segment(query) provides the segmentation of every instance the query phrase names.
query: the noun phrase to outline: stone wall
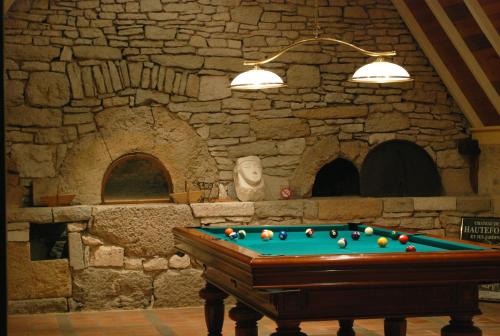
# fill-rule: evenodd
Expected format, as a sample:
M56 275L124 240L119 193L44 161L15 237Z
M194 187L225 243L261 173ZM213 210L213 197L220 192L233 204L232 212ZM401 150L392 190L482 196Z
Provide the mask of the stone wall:
M24 313L111 309L132 309L154 307L198 306L203 304L197 293L204 283L199 265L187 255L181 256L176 255L171 230L174 226L289 225L356 222L369 223L412 230L450 237L458 237L462 216L491 216L491 199L484 197L375 198L341 197L336 198L316 198L301 200L249 202L195 203L190 205L146 205L86 206L31 208L12 210L8 213L8 276L9 309L11 313ZM30 261L29 225L50 225L54 223L67 223L69 250L69 259Z
M403 84L373 85L350 83L347 78L367 60L358 52L340 45L306 45L286 53L269 67L287 80L288 88L254 92L231 91L228 87L230 80L243 70L242 59L261 59L301 38L313 35L314 2L304 0L286 1L264 0L259 2L238 0L171 1L163 0L98 0L80 1L16 0L5 18L5 57L7 112L7 156L9 176L9 206L37 206L39 196L66 193L76 194L75 204L100 204L100 183L106 166L123 154L141 152L157 156L170 172L174 186L178 191L188 181L222 182L231 190L233 165L238 156L257 155L262 159L268 200L278 199L280 187L291 185L303 196L309 196L316 172L325 164L338 157L350 159L359 169L367 152L380 142L392 139L405 139L422 146L436 162L447 195L464 195L472 192L468 180L468 164L458 152L456 140L468 137L467 123L389 0L369 1L360 0L320 1L319 21L322 35L336 37L369 50L398 50L394 60L408 69L416 81Z

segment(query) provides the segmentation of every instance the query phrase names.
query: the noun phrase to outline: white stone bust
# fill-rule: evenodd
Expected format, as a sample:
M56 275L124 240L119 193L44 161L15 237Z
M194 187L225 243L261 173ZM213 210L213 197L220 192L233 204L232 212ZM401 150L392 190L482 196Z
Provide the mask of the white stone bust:
M237 159L234 171L234 181L236 194L239 200L244 201L256 201L263 200L265 195L264 184L262 173L262 165L259 157L255 156L248 156Z

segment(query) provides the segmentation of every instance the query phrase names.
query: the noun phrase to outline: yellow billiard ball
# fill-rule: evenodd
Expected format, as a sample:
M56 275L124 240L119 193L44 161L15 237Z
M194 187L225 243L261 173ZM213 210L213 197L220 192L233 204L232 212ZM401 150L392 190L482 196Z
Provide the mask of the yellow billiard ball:
M378 247L386 247L388 243L388 239L385 237L381 237L377 240L377 244L380 246Z

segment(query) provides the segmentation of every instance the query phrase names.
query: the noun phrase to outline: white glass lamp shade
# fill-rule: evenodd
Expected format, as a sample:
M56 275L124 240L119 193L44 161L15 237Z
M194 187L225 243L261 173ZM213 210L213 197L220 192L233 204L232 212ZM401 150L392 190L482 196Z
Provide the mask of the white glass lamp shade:
M272 72L255 67L255 68L240 74L234 78L230 85L230 89L245 90L253 90L273 88L277 88L285 86L284 82L279 76Z
M355 72L350 80L351 82L368 83L393 83L400 82L413 81L412 80L408 72L402 67L398 65L393 63L381 60L377 60L373 62L365 65L360 68Z

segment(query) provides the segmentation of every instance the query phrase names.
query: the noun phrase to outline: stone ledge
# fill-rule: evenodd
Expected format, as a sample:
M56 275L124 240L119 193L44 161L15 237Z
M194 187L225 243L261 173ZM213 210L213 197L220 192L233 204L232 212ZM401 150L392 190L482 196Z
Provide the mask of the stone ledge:
M8 314L23 314L46 313L53 313L68 312L68 303L66 298L62 297L63 298L47 298L43 299L23 300L12 300L8 302Z
M51 210L53 210L54 222L58 223L60 222L64 222L85 221L91 219L91 206L70 206L68 207L55 207Z
M447 210L456 210L457 204L456 197L443 196L443 197L413 197L414 205L414 209L417 211L427 211L431 210L435 211L440 210L438 211Z
M284 200L282 201L271 201L255 202L255 215L261 218L268 217L285 216L289 216L302 217L304 212L303 208L305 203L301 200Z
M209 217L234 216L253 216L255 212L254 202L221 202L219 203L195 203L190 205L192 209L195 217Z
M52 208L12 208L7 210L7 223L20 222L25 222L42 224L47 223L53 223Z
M381 216L383 207L383 203L382 198L369 198L347 197L340 197L336 198L318 199L318 219L343 220L350 220L354 219L376 217Z

